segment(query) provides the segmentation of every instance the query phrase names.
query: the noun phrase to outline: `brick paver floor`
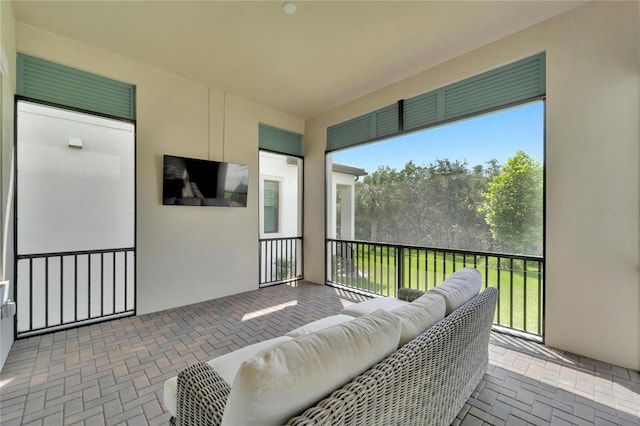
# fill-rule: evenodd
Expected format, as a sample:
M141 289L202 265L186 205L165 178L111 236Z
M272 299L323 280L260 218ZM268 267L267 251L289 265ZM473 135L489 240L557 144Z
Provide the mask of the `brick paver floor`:
M362 296L334 288L301 282L293 285L281 285L151 314L121 319L19 340L15 342L0 376L0 422L3 426L20 425L168 425L169 416L162 403L163 382L188 365L207 360L261 340L278 336L307 322L337 313L345 306L366 299ZM575 424L640 425L640 373L497 333L492 333L490 347L490 364L486 374L454 423L464 425Z

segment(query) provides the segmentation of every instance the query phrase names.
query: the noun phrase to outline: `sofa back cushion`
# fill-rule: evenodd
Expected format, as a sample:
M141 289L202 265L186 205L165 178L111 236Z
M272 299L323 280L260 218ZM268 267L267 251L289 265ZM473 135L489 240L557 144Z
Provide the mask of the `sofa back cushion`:
M401 325L401 334L399 346L402 346L421 334L434 324L444 318L446 309L444 298L440 294L426 293L424 295L412 302L391 311L394 315L399 317Z
M339 324L349 321L351 321L355 318L353 316L341 314L336 314L338 315L329 316L310 323L306 324L287 333L285 336L295 338L305 335L311 334L323 329Z
M377 297L351 305L342 310L342 314L357 317L372 313L380 308L389 311L408 304L409 302L388 296L389 297Z
M446 306L446 315L448 315L456 309L464 304L479 294L481 288L482 276L480 272L474 268L463 268L449 276L441 285L430 290L428 293L435 293L440 295L444 298Z
M229 395L222 420L222 425L280 425L309 406L318 401L383 359L397 348L400 336L400 326L398 317L382 309L371 314L278 344L257 354L242 364L237 374Z

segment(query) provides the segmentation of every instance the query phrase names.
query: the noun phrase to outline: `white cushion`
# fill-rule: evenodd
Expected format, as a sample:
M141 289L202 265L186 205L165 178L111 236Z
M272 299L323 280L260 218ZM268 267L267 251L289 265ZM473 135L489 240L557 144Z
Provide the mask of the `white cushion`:
M270 339L254 344L245 347L218 357L212 360L207 362L231 387L236 374L241 364L259 352L278 343L293 339L287 336L283 336ZM174 418L177 413L177 375L165 381L164 388L164 405Z
M409 304L409 302L397 299L393 297L378 297L352 305L342 310L342 314L358 317L363 315L370 314L379 309L383 309L389 311L400 307Z
M230 386L233 384L236 375L242 363L251 358L256 354L263 350L283 342L292 340L292 338L288 336L281 336L247 346L221 356L207 362Z
M175 376L165 381L164 386L163 395L164 401L164 405L174 418L177 414L177 376Z
M395 309L390 312L400 318L401 328L401 334L399 346L402 346L421 334L434 324L444 318L446 308L444 298L437 294L425 294L413 302Z
M240 367L228 398L222 421L222 426L259 425L280 425L366 370L396 349L400 336L399 318L388 312L381 310L370 315L366 315L277 345L259 353Z
M481 273L477 269L471 268L464 268L452 274L439 286L428 291L439 294L444 298L446 305L446 315L448 315L456 309L478 295L481 287L482 277Z
M354 316L339 314L319 319L321 320L314 321L303 326L295 329L287 333L286 332L286 336L294 338L313 333L322 329L349 321L353 320Z

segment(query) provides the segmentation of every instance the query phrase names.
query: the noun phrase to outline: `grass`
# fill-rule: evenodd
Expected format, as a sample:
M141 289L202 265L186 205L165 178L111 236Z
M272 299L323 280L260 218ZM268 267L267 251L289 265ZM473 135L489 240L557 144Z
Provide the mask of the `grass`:
M428 290L442 283L446 277L455 271L467 267L474 267L480 271L483 276L483 288L487 286L498 288L500 293L494 321L496 324L538 335L542 334L543 263L502 257L498 255L465 255L419 248L408 248L400 249L394 246L382 246L359 243L352 245L351 264L341 269L333 256L331 268L331 277L332 281L357 289L385 296L395 296L399 281L405 287Z

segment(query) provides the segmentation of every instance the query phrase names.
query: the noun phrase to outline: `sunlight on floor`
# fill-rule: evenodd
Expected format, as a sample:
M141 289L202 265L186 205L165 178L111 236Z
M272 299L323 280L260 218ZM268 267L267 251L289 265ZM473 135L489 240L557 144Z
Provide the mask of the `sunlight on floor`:
M592 366L585 365L553 349L543 345L518 339L512 339L493 333L492 342L494 346L498 345L508 349L501 355L491 357L490 364L498 368L513 373L513 378L523 378L515 380L531 384L528 380L532 380L540 383L542 389L546 386L561 390L570 398L580 397L599 405L637 418L640 412L634 402L640 394L615 381L615 377L611 375L603 376L601 372L591 370ZM513 390L519 392L519 386Z
M257 318L264 315L285 309L285 308L295 306L297 305L297 301L293 301L287 302L273 306L263 309L258 310L244 315L241 321L246 321Z
M0 389L4 386L13 381L13 378L9 378L7 379L1 379L0 382Z

